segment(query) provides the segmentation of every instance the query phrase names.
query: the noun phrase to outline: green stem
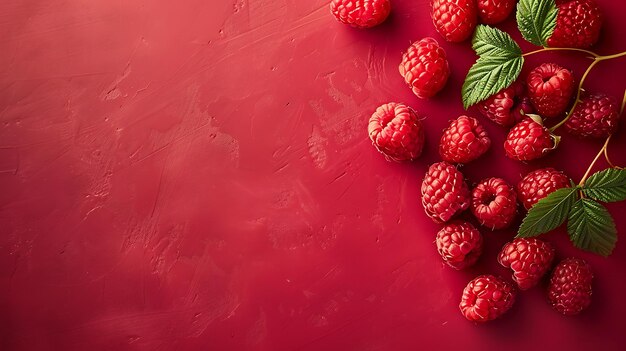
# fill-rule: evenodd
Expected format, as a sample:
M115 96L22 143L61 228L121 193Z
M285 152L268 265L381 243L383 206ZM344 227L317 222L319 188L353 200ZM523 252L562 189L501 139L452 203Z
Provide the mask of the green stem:
M596 59L601 61L603 60L607 60L624 56L626 56L626 51L624 52L623 52L611 55L601 56L596 56Z
M605 151L607 147L612 135L609 135L609 136L606 140L603 146L595 157L594 159L586 171L580 182L579 181L579 186L583 186L584 183L587 179L596 162L599 158Z
M608 147L604 149L604 155L607 162L611 168L620 169L624 169L624 167L615 166L611 161L608 154Z
M593 61L584 73L579 83L576 98L573 105L564 119L550 129L551 132L553 132L567 122L567 121L571 116L573 114L574 110L579 102L583 84L587 76L594 66L598 63L602 61L608 60L621 57L626 55L626 51L619 53L611 55L601 56L591 51L586 50L582 49L572 48L543 48L521 55L525 56L541 52L548 51L557 51L561 50L570 51L577 51L586 53L592 56Z
M538 53L542 52L551 51L577 51L586 53L590 55L594 58L600 57L601 56L591 51L582 49L574 48L564 48L548 47L544 47L544 48L529 52L522 55L524 57Z
M624 169L624 167L615 166L610 159L608 153L608 144L606 148L604 148L604 153L605 159L609 165L610 167L618 169ZM624 108L626 104L626 91L625 89L620 111L620 115L623 114Z
M550 129L551 132L553 132L567 122L567 121L571 116L573 114L574 110L580 101L580 97L582 92L583 83L592 69L595 65L602 61L608 60L624 56L626 56L626 52L623 52L611 55L604 56L600 56L596 54L586 50L576 49L571 49L571 50L587 52L594 55L594 61L589 65L587 69L584 73L579 83L576 98L573 104L566 117L561 121Z
M589 66L583 75L578 85L577 94L574 103L568 113L566 117L561 121L550 129L551 132L553 132L567 122L568 119L570 118L579 102L582 91L583 84L588 75L594 66L601 61L599 58L596 58Z

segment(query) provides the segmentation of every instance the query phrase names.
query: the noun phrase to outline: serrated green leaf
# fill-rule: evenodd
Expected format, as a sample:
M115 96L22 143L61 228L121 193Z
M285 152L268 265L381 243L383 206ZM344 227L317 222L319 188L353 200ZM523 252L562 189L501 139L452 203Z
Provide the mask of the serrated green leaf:
M478 56L482 58L488 57L503 58L514 58L522 55L522 51L518 45L509 34L501 30L484 25L477 25L472 41L472 46Z
M583 193L587 196L596 200L604 202L614 202L626 200L626 170L611 168L596 173L589 177L583 186Z
M610 255L616 245L617 239L617 231L613 219L607 209L599 203L591 199L583 198L575 203L571 210L568 220L568 231L571 240L576 247L605 256Z
M475 64L469 70L462 88L462 97L465 110L470 106L486 99L492 95L509 86L516 80L520 73L523 65L523 58L520 56L512 58L479 58Z
M561 225L567 218L572 207L578 198L578 192L576 188L563 188L555 191L539 201L529 210L518 231L517 237L533 237L550 231Z
M556 24L556 20L558 12L554 0L520 0L518 4L516 16L518 27L524 39L538 46L546 46L548 40L554 31Z
M462 89L462 94L463 104L466 109L470 106L487 98L512 84L519 75L524 61L521 50L515 41L506 33L498 29L483 25L479 25L475 31L472 41L474 49L479 57L475 64L470 68L464 82Z

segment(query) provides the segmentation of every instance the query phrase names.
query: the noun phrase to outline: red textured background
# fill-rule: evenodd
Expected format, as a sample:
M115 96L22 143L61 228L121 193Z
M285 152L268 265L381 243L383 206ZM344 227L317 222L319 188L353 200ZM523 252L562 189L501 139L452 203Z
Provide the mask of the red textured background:
M460 85L475 57L468 44L444 44L431 25L425 0L393 0L393 15L383 26L363 32L336 23L322 0L215 0L155 1L3 0L0 4L0 350L354 350L465 349L624 349L626 316L626 243L621 238L613 255L606 259L574 250L561 230L546 237L558 247L558 257L574 255L588 259L596 273L593 306L579 317L566 318L551 310L540 287L520 294L515 307L501 320L480 327L466 322L457 309L465 283L479 273L508 274L495 263L496 253L515 231L485 232L487 250L477 266L464 273L443 266L432 243L438 227L423 214L418 189L427 165L437 160L436 143L447 121L461 114ZM378 105L388 101L406 102L425 115L428 139L425 155L413 164L389 164L371 146L366 133L367 118ZM505 159L502 147L505 131L483 120L495 144L486 156L462 169L472 183L488 176L501 176L514 184L523 173L543 165L556 165L578 181L602 143L565 137L557 153L529 166ZM444 91L429 102L414 97L397 72L400 55L411 41L434 35L448 52L453 73ZM602 39L594 50L607 54L625 50L624 1L598 0L606 18ZM585 86L622 98L626 58L598 64ZM590 61L578 54L559 53L532 56L524 70L550 59L572 69L579 78ZM616 163L626 164L626 128L624 123L610 149ZM626 230L626 204L610 204L621 236ZM512 18L503 27L520 39Z

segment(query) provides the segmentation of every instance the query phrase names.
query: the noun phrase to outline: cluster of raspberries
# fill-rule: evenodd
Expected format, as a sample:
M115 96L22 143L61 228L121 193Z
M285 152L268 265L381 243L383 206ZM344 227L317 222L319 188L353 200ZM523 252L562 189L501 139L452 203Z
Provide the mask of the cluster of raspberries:
M444 263L457 270L465 269L476 263L482 252L484 239L478 228L468 221L453 218L469 207L479 223L489 229L501 229L509 227L516 216L519 201L527 210L553 191L570 186L570 179L562 172L549 167L529 172L514 188L501 178L489 178L479 182L471 191L462 174L453 163L442 161L431 165L422 182L422 200L426 214L437 223L444 223L435 240L437 249ZM513 272L512 277L514 284L492 275L481 275L469 282L464 291L459 307L466 318L474 322L486 322L499 317L511 308L515 300L516 289L525 290L534 287L551 268L556 250L549 243L535 238L518 238L504 245L498 257L498 262ZM589 265L581 259L569 258L559 263L553 271L548 290L549 301L556 310L564 314L577 314L590 305L592 272Z
M544 120L567 116L566 112L572 104L575 86L573 72L554 63L544 63L535 68L528 74L526 83L517 82L479 103L478 108L481 114L489 120L504 127L510 128L504 143L505 155L513 160L530 161L540 158L557 148L560 138L544 126ZM370 118L369 135L375 147L389 159L397 161L412 161L420 156L424 145L423 118L413 109L403 103L390 103L380 106ZM433 38L425 38L412 44L404 55L398 69L416 96L422 98L431 97L443 87L450 72L445 52ZM583 138L606 138L617 130L620 117L618 103L611 97L601 93L584 93L563 127L571 134ZM447 127L440 141L439 149L442 159L447 162L465 164L474 160L486 152L491 144L489 136L478 120L472 117L460 116Z
M430 13L434 27L441 36L450 42L462 42L470 37L478 23L489 24L497 24L507 19L515 8L517 0L430 0ZM548 42L549 47L589 48L598 40L603 19L600 10L593 0L556 0L558 11L556 27ZM330 5L331 12L339 22L358 28L370 28L385 22L391 11L391 0L331 0Z
M518 81L476 105L478 109L488 120L509 129L504 145L506 156L514 160L529 161L537 159L556 149L560 139L544 126L544 121L566 118L575 98L576 83L572 71L553 63L544 63L533 69L528 75L525 82ZM431 0L431 15L436 29L447 41L454 42L466 40L473 32L478 21L490 24L499 22L507 18L515 6L516 1L504 0ZM445 87L450 73L449 63L444 49L434 38L426 37L413 43L402 55L399 71L405 82L419 99L427 99L434 96ZM584 48L593 44L598 38L602 20L599 10L592 0L557 1L559 11L555 30L549 41L550 46ZM393 116L382 112L391 110L382 106L371 118L369 134L374 145L389 159L398 161L413 160L420 156L424 141L409 140L398 128L407 133L423 135L420 115L415 111L411 110L412 119L396 123ZM578 137L606 138L617 130L619 119L619 107L616 99L601 93L590 93L584 92L563 127L570 133ZM470 117L462 116L447 129L441 141L440 149L443 160L456 163L467 163L478 157L491 145L487 134L477 121ZM336 1L331 2L331 10L340 21L359 27L356 23L380 24L387 17L390 7L388 0ZM368 21L355 21L354 16L361 18L365 13L370 14ZM394 110L411 109L402 104L395 103Z
M526 211L555 190L572 186L569 177L554 168L538 169L527 174L514 187L501 178L487 178L470 187L458 166L475 161L490 149L491 139L477 118L463 115L450 122L440 138L438 150L442 161L430 165L421 185L422 202L426 215L443 226L436 236L437 249L446 265L459 270L475 264L482 252L483 238L478 228L468 221L459 219L459 214L469 209L479 224L489 230L506 229L516 221L519 201ZM560 138L543 125L545 120L569 117L564 125L567 131L578 137L606 138L616 131L619 119L618 104L613 98L599 93L584 93L569 115L575 94L575 79L572 71L553 63L544 63L530 71L525 81L518 81L478 104L477 109L487 120L509 129L504 145L505 156L523 162L539 159L556 148ZM459 308L468 320L478 322L493 320L509 310L515 301L516 289L525 290L535 286L552 267L555 251L549 243L535 238L518 238L504 245L498 257L498 263L512 271L512 283L492 275L481 275L469 282L463 292ZM379 106L369 119L368 133L373 145L390 161L401 162L412 161L420 157L425 143L424 116L406 104L391 102ZM469 39L478 23L493 24L506 20L515 8L516 0L430 0L430 13L435 29L447 42L460 42ZM413 93L420 99L431 98L444 88L451 72L445 50L434 38L427 37L413 43L403 54L399 66L400 74ZM597 42L602 22L600 11L593 0L557 0L557 24L547 43L552 47L586 48ZM581 259L568 258L561 261L552 271L548 292L549 301L556 310L566 315L579 313L590 304L592 274L589 265ZM359 28L369 28L383 23L391 11L391 0L333 0L330 4L331 13L342 23Z

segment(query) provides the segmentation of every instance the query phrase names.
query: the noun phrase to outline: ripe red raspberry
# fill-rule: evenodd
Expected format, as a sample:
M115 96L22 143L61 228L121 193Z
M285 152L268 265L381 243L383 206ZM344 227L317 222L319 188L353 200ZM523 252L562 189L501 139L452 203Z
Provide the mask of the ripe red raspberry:
M451 121L450 125L444 130L439 147L439 153L444 161L452 163L467 163L476 159L486 152L491 145L491 141L484 127L474 118L466 116L461 116L455 120Z
M504 21L510 14L516 6L516 0L478 0L477 2L478 14L482 23L489 24L495 24Z
M332 0L330 4L330 10L339 22L358 28L370 28L380 24L385 21L389 14L391 9L390 0Z
M453 221L442 228L438 233L436 237L436 243L437 249L442 258L449 266L459 270L463 269L472 265L478 260L482 252L483 239L481 234L471 223L464 221Z
M431 17L436 30L441 35L448 41L453 42L460 42L465 40L472 35L477 24L477 10L475 0L431 0Z
M500 178L487 178L480 182L472 191L472 196L471 211L481 224L492 229L500 229L508 227L514 221L517 209L516 194L513 187Z
M590 267L584 260L576 258L567 258L560 262L553 271L548 289L548 297L551 304L556 310L565 315L574 315L579 313L590 305L592 292L592 281L593 275Z
M549 47L562 47L587 48L593 45L598 39L602 25L603 19L599 8L593 0L561 0L557 2L558 12L556 26L552 35L547 42Z
M518 197L526 209L528 210L540 200L544 198L549 194L560 188L570 187L570 179L564 173L553 168L545 168L541 169L538 169L527 174L517 185L517 191Z
M545 63L531 70L528 76L527 81L528 92L530 99L538 114L544 118L549 118L556 117L563 114L566 110L572 97L574 90L574 79L571 71L553 63Z
M423 149L425 138L424 129L421 122L416 113L412 108L400 103L391 102L382 105L374 112L369 121L368 128L369 136L374 146L389 160L398 162L414 160L421 155Z
M403 55L401 63L399 66L399 71L416 96L423 99L432 97L444 87L450 73L449 67L445 51L434 38L426 37L412 44Z
M483 115L500 126L510 127L522 119L524 115L534 112L530 100L525 94L525 84L514 84L509 87L504 89L478 104L478 108Z
M604 94L593 94L582 98L575 108L573 113L567 121L565 127L568 132L579 137L606 138L617 130L620 116L618 110L618 105L614 99Z
M506 155L510 158L515 160L526 161L533 160L541 157L553 150L558 146L559 138L550 133L550 131L542 125L540 118L534 115L528 115L532 117L525 118L511 129L508 134L504 144Z
M505 267L513 270L513 279L521 290L526 290L536 285L548 270L554 257L554 248L548 243L535 238L518 238L504 245L498 257L498 262Z
M470 203L470 194L462 173L453 165L446 162L439 162L430 166L426 174L421 186L422 203L426 213L430 218L439 223L446 222L459 212L468 208Z
M475 322L486 322L498 318L510 309L514 305L516 292L513 285L503 280L492 275L481 275L469 282L467 286L465 287L459 307L464 316L469 320Z

